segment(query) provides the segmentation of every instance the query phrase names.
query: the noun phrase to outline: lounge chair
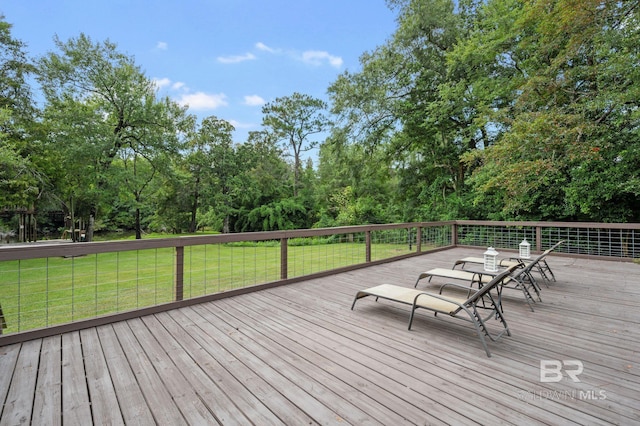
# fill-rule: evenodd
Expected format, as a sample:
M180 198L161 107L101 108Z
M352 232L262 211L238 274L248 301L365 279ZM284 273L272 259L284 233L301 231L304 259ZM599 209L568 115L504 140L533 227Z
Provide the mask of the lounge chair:
M561 240L543 252L544 256L535 266L535 271L539 273L542 278L545 282L545 284L551 282L551 280L556 281L555 275L546 261L546 256L550 253L554 251L557 247L565 242L565 240ZM508 267L518 263L522 264L524 266L534 261L536 259L526 259L517 257L503 258L499 262L499 266ZM483 264L485 260L481 257L466 257L455 262L454 268L461 263L463 269L467 263L478 264Z
M380 298L411 305L411 312L407 329L411 330L415 312L419 308L434 312L435 317L440 313L472 323L478 335L488 357L492 356L486 342L485 335L489 337L492 341L496 341L505 334L511 336L502 309L501 302L502 282L518 267L514 266L505 270L497 275L480 289L475 291L467 299L453 296L447 296L395 285L385 284L363 290L357 292L351 308L353 310L357 301L362 298L369 296L374 296L376 301ZM503 328L500 332L492 334L487 327L487 321L495 319L501 323Z
M499 272L494 273L486 271L478 270L477 271L449 269L445 268L434 268L420 274L414 285L414 289L421 279L428 278L430 282L433 277L439 277L464 281L468 283L470 287L477 283L479 287L491 281ZM518 263L511 266L520 266Z
M539 301L541 302L540 289L535 279L531 274L532 269L536 267L539 260L543 258L543 255L540 256L528 264L517 262L510 264L507 268L513 271L511 275L507 277L503 280L502 286L506 288L518 290L522 292L525 299L531 310L534 311L533 305L536 301L531 293L535 293ZM422 279L428 278L430 282L433 277L438 277L460 281L464 282L464 284L457 283L448 283L445 285L454 285L460 287L467 288L471 292L475 284L480 288L495 277L500 272L492 272L481 270L474 271L457 269L435 268L420 274L419 275L414 286L415 288ZM456 261L454 268L458 265L460 261Z

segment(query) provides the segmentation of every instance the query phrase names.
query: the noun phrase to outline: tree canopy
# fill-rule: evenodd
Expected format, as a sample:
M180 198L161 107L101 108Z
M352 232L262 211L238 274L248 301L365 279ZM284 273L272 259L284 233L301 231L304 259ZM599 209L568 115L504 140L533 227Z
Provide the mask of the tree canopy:
M65 41L54 38L55 50L39 58L27 58L24 43L11 37L11 25L2 17L0 26L0 208L30 207L40 212L61 211L72 223L84 222L90 239L94 230L132 229L140 239L145 230L190 231L205 229L226 232L251 231L403 221L451 219L546 220L640 222L640 1L586 0L386 0L397 16L397 29L387 42L361 55L359 69L343 71L327 89L327 101L301 93L286 94L264 105L262 128L251 133L246 141L234 141L232 124L214 116L197 118L169 98L160 97L154 84L134 61L109 41L96 42L83 34ZM67 224L51 224L53 234L60 234ZM0 228L16 225L6 213ZM33 93L42 93L42 105L33 103ZM305 163L303 153L317 152Z

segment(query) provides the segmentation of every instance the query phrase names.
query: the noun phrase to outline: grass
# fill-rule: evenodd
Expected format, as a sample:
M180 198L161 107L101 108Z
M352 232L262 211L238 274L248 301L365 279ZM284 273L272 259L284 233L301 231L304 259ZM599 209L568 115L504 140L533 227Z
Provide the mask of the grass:
M172 248L155 249L100 254L71 258L56 257L16 261L0 262L0 301L8 327L4 332L16 332L160 304L175 300L174 280L175 276L174 252ZM184 272L184 295L185 299L278 280L280 276L280 246L266 242L249 244L223 244L190 246L185 249ZM299 244L288 247L288 274L290 278L365 262L365 247L363 243L345 242L333 244ZM410 252L406 244L381 243L372 245L372 260L391 257Z

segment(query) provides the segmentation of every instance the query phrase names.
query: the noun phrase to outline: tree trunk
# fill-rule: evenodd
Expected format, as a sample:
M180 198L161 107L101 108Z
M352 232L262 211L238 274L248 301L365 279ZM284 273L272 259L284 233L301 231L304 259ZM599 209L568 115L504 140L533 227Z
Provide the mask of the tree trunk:
M89 242L93 241L94 230L95 224L95 218L97 215L97 206L93 203L90 210L89 221L88 225L86 229L85 237L85 241Z
M138 240L142 238L142 234L140 218L141 216L140 212L140 208L136 208L135 213L135 227L136 239Z
M70 207L69 211L70 217L70 226L71 240L72 242L76 242L75 229L75 213L74 208L73 197L71 197L70 202Z
M195 189L193 195L193 202L191 208L191 217L189 227L189 232L193 234L196 230L197 224L196 220L197 218L197 211L199 200L199 192L200 176L198 175L195 182Z

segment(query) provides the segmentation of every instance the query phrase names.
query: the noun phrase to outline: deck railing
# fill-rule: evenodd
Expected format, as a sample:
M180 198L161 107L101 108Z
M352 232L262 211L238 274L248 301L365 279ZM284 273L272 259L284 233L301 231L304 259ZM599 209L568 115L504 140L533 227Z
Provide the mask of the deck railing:
M36 330L44 336L48 327L63 325L70 329L76 328L78 322L97 324L242 293L260 288L284 284L419 254L425 250L451 246L453 239L451 222L391 224L318 229L179 237L175 238L86 243L54 242L0 247L0 304L7 326L0 340L0 344L13 334Z
M615 224L609 223L573 223L551 222L498 222L476 221L456 221L455 228L455 245L484 247L493 246L497 248L517 250L520 242L526 238L533 250L540 252L552 246L561 239L566 242L557 248L555 252L579 256L593 256L620 259L635 259L640 258L640 224L634 223Z
M4 316L7 327L0 339L0 345L27 339L114 321L302 280L417 255L433 250L455 246L494 247L503 250L515 250L524 237L530 242L533 250L541 251L563 238L567 242L557 250L570 255L603 256L618 259L635 259L640 257L640 224L449 221L357 226L334 228L216 235L110 242L76 243L60 242L0 246L0 315Z

